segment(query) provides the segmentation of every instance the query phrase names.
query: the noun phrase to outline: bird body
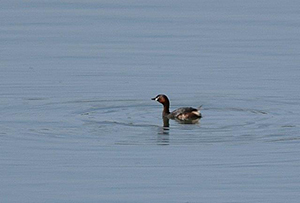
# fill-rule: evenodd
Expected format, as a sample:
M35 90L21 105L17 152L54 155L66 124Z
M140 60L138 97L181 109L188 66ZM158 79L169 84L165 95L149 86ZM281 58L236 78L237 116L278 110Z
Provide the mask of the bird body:
M163 109L162 116L170 119L175 119L180 121L199 120L202 116L200 112L201 105L198 109L190 107L185 107L179 108L171 112L169 111L170 103L170 102L167 96L162 94L160 94L155 97L151 99L157 101L163 105Z

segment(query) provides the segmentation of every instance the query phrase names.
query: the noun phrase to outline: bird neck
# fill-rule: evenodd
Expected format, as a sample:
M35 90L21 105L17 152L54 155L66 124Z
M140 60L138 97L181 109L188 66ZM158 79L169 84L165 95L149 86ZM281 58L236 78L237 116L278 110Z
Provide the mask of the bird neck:
M163 116L166 116L170 114L169 107L170 106L169 103L164 103L163 106Z

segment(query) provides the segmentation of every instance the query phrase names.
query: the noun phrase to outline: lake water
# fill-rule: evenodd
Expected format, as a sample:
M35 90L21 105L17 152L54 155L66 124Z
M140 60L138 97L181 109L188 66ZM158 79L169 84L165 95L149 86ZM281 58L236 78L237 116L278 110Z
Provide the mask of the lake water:
M1 202L131 202L178 202L182 203L215 202L300 202L300 108L299 104L300 70L300 14L298 1L233 1L110 1L106 0L70 1L16 1L2 0L0 11L0 111L0 194ZM203 106L201 123L193 125L184 125L171 120L169 128L162 128L161 105L149 99L160 93L166 93L171 101L171 110L184 106Z

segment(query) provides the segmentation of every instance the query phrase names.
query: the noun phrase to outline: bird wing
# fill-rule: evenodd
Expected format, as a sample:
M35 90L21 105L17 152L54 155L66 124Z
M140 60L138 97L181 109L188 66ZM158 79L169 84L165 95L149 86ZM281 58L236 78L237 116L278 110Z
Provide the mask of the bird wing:
M190 107L182 107L184 108L179 108L175 110L172 112L171 113L172 117L176 118L177 117L181 114L192 113L190 112L197 111L198 113L198 109L197 109Z

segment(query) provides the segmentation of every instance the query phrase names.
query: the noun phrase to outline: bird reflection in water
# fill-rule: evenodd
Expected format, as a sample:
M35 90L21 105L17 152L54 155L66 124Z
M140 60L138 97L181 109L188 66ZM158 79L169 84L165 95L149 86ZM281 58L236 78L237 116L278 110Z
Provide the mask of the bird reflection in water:
M164 117L163 120L163 126L159 129L157 141L159 145L169 145L169 119L166 117Z
M159 145L169 145L169 135L170 125L169 123L170 119L166 117L163 117L163 126L159 128L158 136L157 141ZM184 120L173 119L176 121L181 124L199 124L200 119L192 119Z

